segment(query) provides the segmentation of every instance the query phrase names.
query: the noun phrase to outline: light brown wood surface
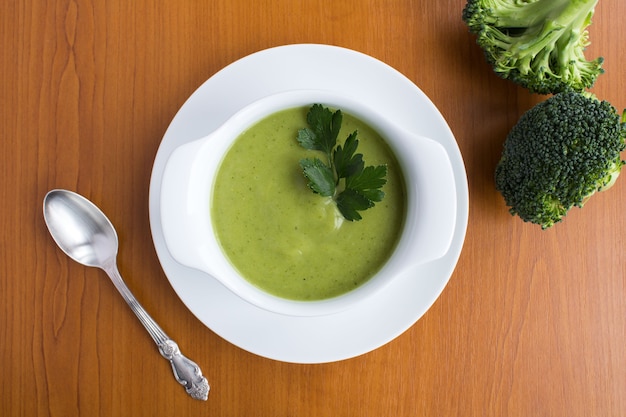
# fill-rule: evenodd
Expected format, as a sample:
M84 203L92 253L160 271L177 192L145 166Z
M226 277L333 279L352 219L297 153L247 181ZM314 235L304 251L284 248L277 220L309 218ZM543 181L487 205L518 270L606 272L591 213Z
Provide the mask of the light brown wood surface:
M506 133L522 112L541 99L494 75L460 18L464 0L300 0L171 0L3 0L0 4L0 231L0 416L360 416L521 416L626 416L626 179L620 179L612 190L594 196L583 209L574 209L563 223L546 232L510 216L491 179ZM370 353L341 362L318 365L287 364L255 356L219 338L194 317L178 299L160 267L151 238L148 210L148 190L152 165L163 134L180 106L201 83L232 61L265 48L292 43L326 43L354 49L384 61L414 81L440 109L457 138L466 166L470 192L469 223L465 245L456 269L440 298L414 326L390 343ZM71 188L98 203L115 224L123 244L119 257L122 273L143 305L201 367L213 387L208 402L192 401L174 381L169 366L103 273L74 263L59 251L48 234L42 216L42 199L50 188ZM592 90L619 109L626 107L625 1L600 0L590 31L588 57L605 56L605 71Z

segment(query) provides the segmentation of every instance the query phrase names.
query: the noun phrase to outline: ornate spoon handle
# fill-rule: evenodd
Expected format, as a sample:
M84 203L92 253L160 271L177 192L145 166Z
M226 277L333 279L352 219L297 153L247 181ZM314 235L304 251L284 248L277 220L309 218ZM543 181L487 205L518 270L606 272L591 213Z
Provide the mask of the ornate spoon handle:
M175 378L180 384L184 386L186 391L192 398L200 400L207 400L210 388L207 380L203 375L198 365L186 357L181 353L177 343L170 339L140 304L129 289L123 280L114 262L103 268L127 303L148 332L157 345L162 356L170 361Z
M198 365L183 355L180 351L177 344L173 340L169 339L159 346L159 350L162 356L169 360L172 366L173 372L176 379L179 383L185 386L185 390L192 398L200 400L207 400L209 391L209 385L207 380L203 375Z

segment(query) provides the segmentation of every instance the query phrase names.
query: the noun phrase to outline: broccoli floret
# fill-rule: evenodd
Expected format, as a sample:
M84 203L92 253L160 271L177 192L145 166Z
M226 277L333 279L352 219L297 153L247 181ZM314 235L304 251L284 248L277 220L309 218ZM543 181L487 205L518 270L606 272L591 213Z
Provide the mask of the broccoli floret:
M620 116L611 104L588 93L564 92L553 96L525 112L509 133L504 144L503 152L495 171L496 188L502 194L512 215L517 215L525 221L535 223L546 229L560 221L573 206L582 207L589 197L597 191L606 190L614 184L624 163L620 153L625 149L626 133L626 111Z
M470 32L477 35L477 43L483 49L486 59L501 78L508 79L526 88L533 93L546 94L572 90L581 92L592 87L596 79L603 71L601 57L591 61L585 60L584 51L589 44L588 28L598 0L468 0L462 14L462 18L469 28Z

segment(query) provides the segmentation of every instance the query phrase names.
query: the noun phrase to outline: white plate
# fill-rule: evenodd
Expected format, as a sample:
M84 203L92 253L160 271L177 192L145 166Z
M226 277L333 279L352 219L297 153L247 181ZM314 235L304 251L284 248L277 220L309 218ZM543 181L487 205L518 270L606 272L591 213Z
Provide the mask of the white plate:
M231 64L214 75L196 90L177 113L165 134L156 156L151 179L149 203L151 229L158 257L172 286L182 301L196 317L214 332L240 348L267 358L293 363L323 363L346 359L369 352L389 342L412 326L432 305L445 287L459 258L465 236L468 216L468 190L465 169L457 143L445 120L425 94L408 79L393 68L369 56L347 49L325 45L302 44L276 47L250 55ZM297 317L283 316L260 309L240 299L208 275L177 263L170 255L164 243L159 203L162 174L166 160L177 146L209 134L242 107L267 95L293 89L324 89L348 94L380 109L384 116L407 129L439 141L448 151L453 166L457 190L458 207L455 232L450 250L443 258L418 267L357 308L328 316L316 317Z

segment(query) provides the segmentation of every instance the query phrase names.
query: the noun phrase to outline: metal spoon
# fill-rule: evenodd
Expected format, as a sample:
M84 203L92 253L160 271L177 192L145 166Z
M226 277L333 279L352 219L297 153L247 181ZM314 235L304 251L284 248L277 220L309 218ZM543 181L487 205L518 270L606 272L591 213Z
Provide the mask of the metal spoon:
M114 227L101 210L90 201L78 194L65 190L52 190L45 196L43 206L45 222L55 242L68 256L83 265L100 268L105 271L125 300L154 340L162 356L170 361L176 380L185 387L187 393L195 399L204 400L208 399L209 386L198 365L181 354L177 344L169 338L138 302L124 282L118 270L116 260L118 248L118 239Z

